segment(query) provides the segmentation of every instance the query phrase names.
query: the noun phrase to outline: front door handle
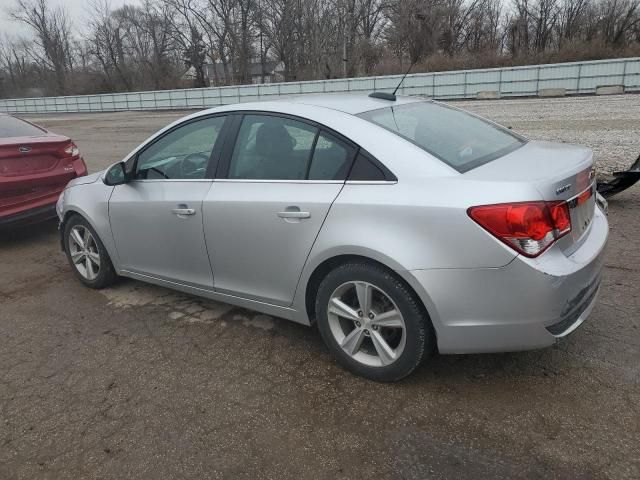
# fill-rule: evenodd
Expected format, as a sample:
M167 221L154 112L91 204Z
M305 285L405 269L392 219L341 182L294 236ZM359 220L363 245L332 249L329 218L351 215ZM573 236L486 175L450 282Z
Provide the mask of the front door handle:
M301 211L299 207L295 206L289 206L283 211L278 212L277 216L281 218L286 222L293 223L297 223L304 219L310 218L311 214L309 213L311 212Z

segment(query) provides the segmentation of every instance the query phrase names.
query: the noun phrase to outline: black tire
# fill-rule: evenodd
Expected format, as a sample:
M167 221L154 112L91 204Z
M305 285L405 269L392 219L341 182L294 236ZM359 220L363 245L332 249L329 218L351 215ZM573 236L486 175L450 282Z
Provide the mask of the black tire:
M429 317L421 302L410 288L392 272L377 264L358 261L342 264L328 273L319 286L316 298L315 308L318 327L324 341L339 363L346 369L356 375L380 382L390 382L397 381L409 375L435 350L436 342L435 334ZM393 301L403 317L406 331L404 348L398 358L390 365L382 366L371 366L354 359L342 349L331 330L328 315L329 302L334 291L347 282L366 282L381 290Z
M67 220L64 226L63 241L64 249L71 268L77 279L86 286L93 289L101 289L113 284L117 278L117 275L114 268L107 251L99 237L93 228L84 218L79 215L74 215ZM70 236L72 229L77 226L82 226L90 232L93 238L100 259L98 272L96 277L91 280L82 275L72 260L70 249Z

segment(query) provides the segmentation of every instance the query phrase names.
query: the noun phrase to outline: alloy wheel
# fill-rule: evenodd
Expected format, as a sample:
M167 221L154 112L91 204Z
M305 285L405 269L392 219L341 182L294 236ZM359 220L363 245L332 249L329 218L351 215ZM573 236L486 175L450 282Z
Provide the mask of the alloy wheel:
M68 240L70 257L75 267L82 276L84 278L91 281L96 279L100 270L100 257L98 248L95 240L89 229L82 225L75 225L70 231Z
M329 300L328 311L328 321L330 329L338 345L353 359L367 366L381 367L391 365L402 355L406 342L406 328L404 319L400 311L389 295L379 288L369 283L360 281L352 281L340 285L332 294Z

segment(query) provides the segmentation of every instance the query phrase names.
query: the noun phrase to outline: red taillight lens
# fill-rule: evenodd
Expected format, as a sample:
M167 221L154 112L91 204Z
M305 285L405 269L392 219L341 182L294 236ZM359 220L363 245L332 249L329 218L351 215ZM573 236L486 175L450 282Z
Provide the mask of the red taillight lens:
M65 157L75 157L79 156L79 150L77 146L72 142L70 142L64 146L62 151Z
M571 224L569 208L567 202L558 202L554 203L550 203L548 204L550 212L557 234L556 238L559 238L567 233L571 230Z
M527 202L478 206L469 208L468 213L471 218L497 238L524 255L531 257L537 257L557 240L571 230L571 225L569 209L566 202Z

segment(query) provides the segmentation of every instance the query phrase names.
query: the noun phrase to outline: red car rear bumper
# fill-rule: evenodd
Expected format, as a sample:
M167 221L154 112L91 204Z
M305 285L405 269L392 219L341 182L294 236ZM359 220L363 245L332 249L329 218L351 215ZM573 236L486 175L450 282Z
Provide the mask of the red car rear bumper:
M9 215L0 216L0 229L10 227L23 226L48 220L56 217L55 200L54 203L35 208L31 208L22 212Z
M38 175L30 181L33 191L29 193L24 191L15 196L4 197L0 196L0 227L17 226L46 220L56 216L55 205L68 180L87 175L87 170L83 159L79 157L73 164L74 169L72 177L67 176L61 184L57 175L48 175L44 174Z

